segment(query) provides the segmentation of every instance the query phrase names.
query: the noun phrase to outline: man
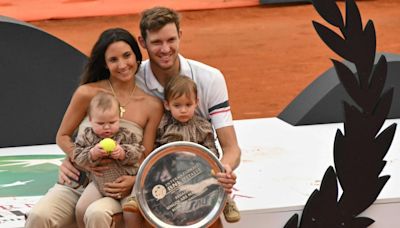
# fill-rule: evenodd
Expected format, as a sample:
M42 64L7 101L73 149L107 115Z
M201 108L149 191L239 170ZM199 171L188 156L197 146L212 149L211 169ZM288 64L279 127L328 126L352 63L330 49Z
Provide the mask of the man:
M146 92L162 99L164 98L164 87L171 77L180 75L184 75L189 77L196 82L198 89L199 105L196 113L211 120L211 122L216 131L218 140L221 146L223 153L221 160L226 172L217 175L219 181L229 194L233 186L236 182L236 175L232 172L239 165L241 152L237 141L228 99L228 94L226 84L223 75L219 70L199 62L185 58L179 54L179 48L182 32L180 29L180 18L176 11L162 7L156 7L144 11L140 23L140 29L141 35L138 39L140 45L148 52L149 60L143 61L136 77L136 83ZM239 220L239 213L235 206L231 214L235 218L226 220L233 222Z

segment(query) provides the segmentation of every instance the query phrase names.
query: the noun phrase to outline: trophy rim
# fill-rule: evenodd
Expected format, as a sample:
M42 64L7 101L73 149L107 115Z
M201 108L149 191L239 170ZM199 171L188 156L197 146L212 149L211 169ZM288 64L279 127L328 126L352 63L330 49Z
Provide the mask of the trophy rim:
M139 204L139 209L141 213L151 225L156 227L177 228L192 228L205 227L214 223L219 217L224 207L227 197L226 191L222 191L214 207L207 216L194 224L182 226L173 225L166 223L157 217L150 209L145 198L141 187L144 183L146 178L142 173L147 173L156 162L161 158L172 153L182 150L194 153L207 161L211 168L215 173L224 171L223 166L217 157L207 148L197 143L182 141L176 141L161 146L152 151L149 156L146 157L140 166L136 176L136 181L134 187L135 194Z

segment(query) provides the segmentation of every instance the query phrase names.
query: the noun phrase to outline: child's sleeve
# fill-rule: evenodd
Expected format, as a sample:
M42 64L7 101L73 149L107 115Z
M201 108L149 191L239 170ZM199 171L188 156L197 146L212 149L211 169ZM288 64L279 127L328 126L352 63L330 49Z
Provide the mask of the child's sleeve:
M89 165L96 165L98 164L100 159L96 161L92 161L90 153L90 151L96 144L92 133L90 128L86 128L83 133L76 138L75 147L73 153L73 159L74 161L78 166L85 167Z
M125 159L121 161L120 162L121 165L134 165L139 163L140 162L143 155L145 149L143 145L137 139L136 135L128 130L124 128L121 128L120 134L117 136L120 136L116 140L120 145L125 152Z
M164 114L162 118L156 131L155 147L153 148L157 148L166 143L164 141L163 138L165 133L165 129L168 123L168 119L166 114Z

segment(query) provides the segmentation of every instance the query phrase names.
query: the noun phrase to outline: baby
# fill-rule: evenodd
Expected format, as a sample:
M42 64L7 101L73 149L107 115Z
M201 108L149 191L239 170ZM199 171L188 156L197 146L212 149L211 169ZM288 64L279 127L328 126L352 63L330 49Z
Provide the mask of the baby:
M122 203L126 201L128 197L121 199L121 193L111 195L104 192L104 184L108 182L114 182L118 177L126 175L136 175L139 165L140 160L143 155L144 148L138 140L135 131L124 127L120 127L120 110L118 101L111 94L100 92L91 100L88 111L88 115L90 126L83 129L82 133L78 134L75 144L74 155L74 162L79 166L84 168L98 165L102 159L111 159L113 162L106 164L110 169L103 171L101 176L91 174L92 181L85 189L77 204L84 204L88 206L96 200L104 196L109 196L118 200ZM116 143L114 150L109 152L102 147L100 142L105 138L112 138ZM84 227L84 221L77 221L79 227Z

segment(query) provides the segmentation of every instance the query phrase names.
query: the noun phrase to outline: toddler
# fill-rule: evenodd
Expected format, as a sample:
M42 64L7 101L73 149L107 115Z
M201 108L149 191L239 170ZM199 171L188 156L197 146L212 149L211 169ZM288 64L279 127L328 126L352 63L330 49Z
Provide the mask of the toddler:
M178 76L171 79L167 84L164 91L165 100L164 105L166 111L160 123L157 131L156 148L167 143L177 141L188 141L200 144L206 147L219 158L219 154L215 144L215 140L214 131L210 122L206 119L195 114L195 110L198 104L197 89L195 82L186 76ZM227 202L223 212L226 220L231 223L240 221L240 213L235 203L229 195ZM124 210L129 210L130 200L124 207Z

